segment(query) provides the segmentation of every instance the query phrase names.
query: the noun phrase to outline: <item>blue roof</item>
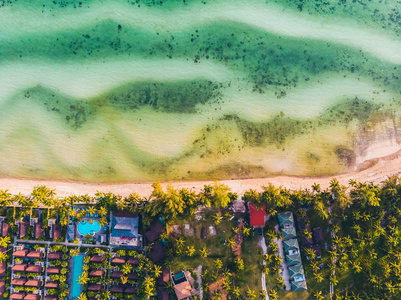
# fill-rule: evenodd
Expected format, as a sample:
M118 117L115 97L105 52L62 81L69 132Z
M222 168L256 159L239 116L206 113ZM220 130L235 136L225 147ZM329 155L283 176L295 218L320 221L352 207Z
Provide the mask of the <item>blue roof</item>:
M139 219L138 215L132 215L128 214L124 215L122 213L116 212L112 214L111 221L111 236L113 237L134 238L138 238L138 231Z

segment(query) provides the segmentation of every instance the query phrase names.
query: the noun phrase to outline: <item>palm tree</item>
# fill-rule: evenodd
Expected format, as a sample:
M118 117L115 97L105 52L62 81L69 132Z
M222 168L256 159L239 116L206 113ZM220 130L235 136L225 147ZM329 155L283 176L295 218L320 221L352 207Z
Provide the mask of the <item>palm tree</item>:
M8 258L7 254L6 254L2 252L0 252L0 263L4 262L5 260L6 262L7 256Z
M123 210L127 209L125 208L127 207L126 202L124 198L120 199L117 202L117 209L122 211Z
M321 291L316 291L314 294L315 299L320 300L324 299L324 296L323 296Z
M77 300L87 300L87 298L86 294L82 293L81 293Z
M233 238L229 238L231 239L228 239L227 244L229 247L233 249L235 245L235 240Z
M216 269L218 269L218 270L222 268L223 266L223 264L221 260L219 259L215 259L214 262Z
M267 292L262 289L263 290L260 290L259 294L260 300L265 300L267 295Z
M75 248L70 250L70 254L72 257L77 256L79 255L79 251L78 248Z
M193 256L196 250L195 250L194 246L188 246L187 248L187 252L186 250L188 256L191 257Z
M11 240L9 236L4 236L6 237L0 237L0 247L7 247L9 243L10 245L11 241Z
M269 292L270 299L272 300L276 300L278 296L277 292L273 289L272 288Z
M154 265L154 271L153 269L154 277L157 278L161 275L162 271L161 270L161 266L159 265Z
M84 285L88 282L89 278L88 277L88 273L86 272L82 272L81 276L79 277L78 282L83 285Z
M90 206L87 211L90 215L95 215L97 211L94 206Z
M220 215L217 213L216 214L212 216L213 222L214 220L215 225L219 225L221 223L221 219L222 219Z
M256 294L255 290L248 289L247 292L247 297L250 299L254 299L256 298Z
M128 279L128 277L124 276L123 276L120 278L123 285L127 283Z
M3 207L9 206L13 201L12 200L12 194L7 191L9 190L0 190L0 206Z
M206 258L208 257L209 251L207 248L208 247L202 247L204 248L200 249L200 253L201 257Z
M125 275L129 273L131 273L132 269L132 265L127 263L125 263L122 267L122 273Z
M244 226L243 229L243 236L245 236L245 237L250 235L251 229L251 228Z
M98 213L102 216L106 216L108 213L107 209L105 207L101 206L98 211Z

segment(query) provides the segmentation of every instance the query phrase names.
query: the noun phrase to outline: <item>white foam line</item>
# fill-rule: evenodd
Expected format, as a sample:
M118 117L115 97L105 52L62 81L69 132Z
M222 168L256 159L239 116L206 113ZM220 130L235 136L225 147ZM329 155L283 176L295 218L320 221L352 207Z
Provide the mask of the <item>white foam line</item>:
M148 30L165 31L179 31L196 26L227 20L247 24L275 34L297 38L307 38L342 44L362 50L377 56L384 60L397 64L401 63L401 42L386 36L386 32L380 29L374 32L362 28L357 24L347 26L310 16L306 19L292 12L287 12L278 6L254 3L252 5L238 2L232 3L226 3L202 5L194 5L169 11L163 11L144 7L140 9L117 3L109 4L105 3L93 4L90 9L70 10L64 10L62 16L57 16L57 12L46 16L38 21L38 15L32 14L32 9L15 11L5 8L0 11L0 18L2 25L0 29L0 36L6 37L19 36L29 33L37 33L44 32L48 34L54 31L80 28L104 20L113 20Z

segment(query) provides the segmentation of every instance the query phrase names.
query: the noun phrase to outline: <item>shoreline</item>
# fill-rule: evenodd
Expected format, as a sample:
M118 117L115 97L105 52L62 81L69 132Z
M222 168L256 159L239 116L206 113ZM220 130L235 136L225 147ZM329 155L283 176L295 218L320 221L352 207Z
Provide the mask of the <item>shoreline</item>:
M310 177L280 176L249 179L221 180L217 182L225 184L230 187L232 191L241 195L250 189L259 190L270 183L276 186L282 186L292 190L296 190L310 188L315 183L320 184L323 189L328 187L331 179L337 178L340 183L347 186L350 179L354 179L361 182L371 182L378 184L389 177L395 175L401 175L401 151L384 157L372 159L363 163L359 166L360 170L338 175L319 177ZM52 189L56 189L57 196L64 197L87 194L91 196L95 195L97 191L105 192L111 192L119 195L126 196L132 193L136 193L143 197L149 197L152 191L152 182L101 183L70 181L71 180L32 179L4 177L0 179L0 189L4 190L8 189L10 193L15 194L21 193L28 196L36 185L45 185ZM213 183L215 181L167 181L161 183L164 188L170 184L176 188L183 188L192 189L196 192L200 192L205 184ZM371 165L366 168L362 166Z

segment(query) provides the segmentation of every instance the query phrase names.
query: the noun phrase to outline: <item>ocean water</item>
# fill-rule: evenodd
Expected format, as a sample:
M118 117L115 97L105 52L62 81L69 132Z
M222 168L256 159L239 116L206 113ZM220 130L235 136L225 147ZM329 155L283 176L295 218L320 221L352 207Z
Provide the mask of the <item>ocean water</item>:
M396 1L324 1L199 0L63 1L40 1L28 2L7 0L0 3L0 176L113 182L128 181L249 178L281 174L311 176L332 175L355 170L358 162L363 162L367 149L381 140L401 144L400 128L401 96L401 27L400 4Z

